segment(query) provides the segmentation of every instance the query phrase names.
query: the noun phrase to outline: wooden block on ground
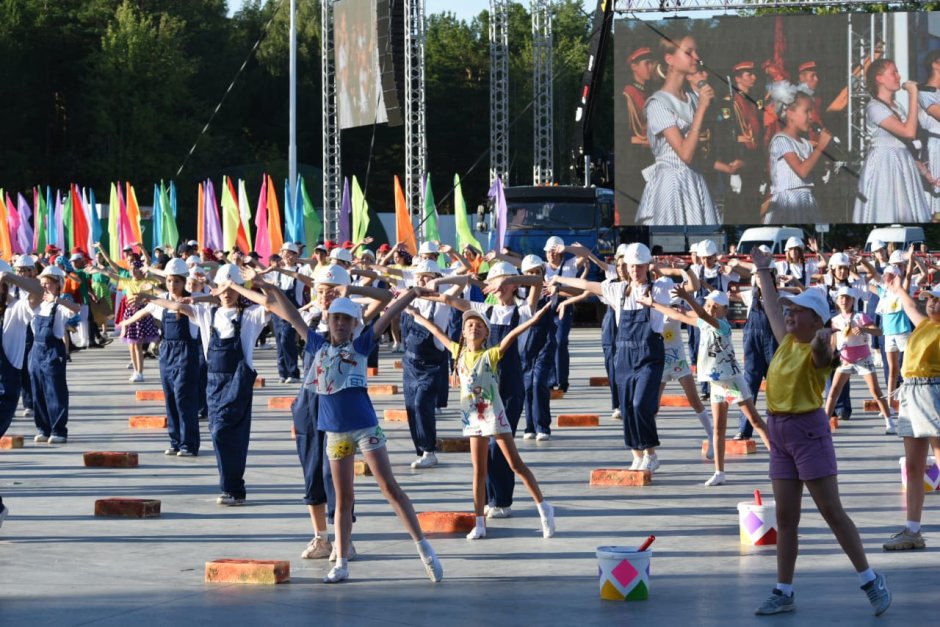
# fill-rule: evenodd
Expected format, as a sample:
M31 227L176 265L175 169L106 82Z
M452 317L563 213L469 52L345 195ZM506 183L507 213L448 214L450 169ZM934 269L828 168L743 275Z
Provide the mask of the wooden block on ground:
M393 368L398 370L402 370L403 369L403 365L402 360L395 360L393 363Z
M597 376L595 377L590 377L589 382L589 386L594 387L605 387L609 385L608 377L604 376Z
M0 449L12 449L23 448L24 444L24 439L22 435L4 435L0 440Z
M471 512L422 512L417 514L421 530L425 533L437 533L444 534L467 533L475 527L476 521L475 515Z
M407 422L407 411L404 409L385 409L384 412L384 419L388 421L399 422Z
M268 409L290 409L293 402L296 397L292 396L287 397L273 397L268 399Z
M371 395L393 395L398 394L398 385L368 385L368 393Z
M133 452L124 452L107 451L103 452L85 452L83 456L84 464L87 467L131 468L138 468L138 454Z
M257 377L254 383L254 387L257 388L263 388L266 386L266 382L265 378L261 377Z
M368 465L364 460L356 460L354 463L354 472L355 476L372 476L371 468Z
M550 389L550 400L559 400L564 398L565 394L564 390L558 389Z
M292 424L290 434L291 432L291 438L292 440L296 440L297 436L296 427Z
M744 455L757 453L757 443L754 439L740 440L726 439L725 444L725 455ZM705 455L708 447L708 439L702 441L702 454Z
M689 400L684 394L678 395L669 395L665 394L661 396L660 405L662 407L691 407Z
M158 401L162 402L165 401L164 390L136 390L135 395L137 401Z
M595 414L562 414L558 416L557 423L557 427L590 427L599 426L599 416Z
M379 368L375 367L368 367L367 370L367 376L378 376L379 372Z
M436 439L436 451L449 453L460 452L470 452L470 437L444 437Z
M873 399L869 399L864 401L864 411L868 412L869 411L876 412L880 411L878 405L877 401ZM897 400L891 400L891 407L897 412L899 409L899 404Z
M163 429L167 427L167 420L166 416L131 416L129 419L129 427L136 429Z
M272 560L220 559L205 563L205 583L230 583L271 585L288 582L290 578L290 561Z
M152 518L159 517L161 504L160 500L150 499L116 498L96 500L94 515L100 517L145 518Z
M610 469L595 469L591 471L590 486L643 486L650 485L652 481L652 472L648 470Z

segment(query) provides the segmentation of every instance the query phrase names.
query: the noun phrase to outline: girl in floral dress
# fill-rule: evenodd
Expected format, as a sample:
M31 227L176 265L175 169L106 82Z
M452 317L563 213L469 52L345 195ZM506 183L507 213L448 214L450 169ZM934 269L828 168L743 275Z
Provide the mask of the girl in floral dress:
M467 536L472 541L486 536L484 509L486 502L486 484L489 438L493 436L514 473L520 476L536 503L540 514L543 538L553 537L555 529L553 508L543 497L534 475L522 460L512 438L512 433L499 392L498 365L500 359L524 331L536 324L550 309L551 305L544 305L528 320L507 334L497 347L485 348L489 333L489 323L484 314L472 309L464 312L462 318L462 333L460 342L452 342L443 331L413 308L409 310L417 324L424 326L440 341L451 348L459 377L463 435L470 437L473 468L473 496L477 524Z

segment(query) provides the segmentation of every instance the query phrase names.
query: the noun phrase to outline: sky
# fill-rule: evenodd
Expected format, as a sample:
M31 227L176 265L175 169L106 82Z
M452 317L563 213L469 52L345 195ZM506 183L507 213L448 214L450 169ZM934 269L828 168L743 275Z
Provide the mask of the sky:
M489 9L489 0L425 0L425 10L427 15L439 13L448 12L455 14L458 19L469 21L472 18L477 16L483 11ZM229 0L230 13L237 11L242 5L245 0ZM591 11L596 7L596 0L582 0L582 3L589 8L585 9Z

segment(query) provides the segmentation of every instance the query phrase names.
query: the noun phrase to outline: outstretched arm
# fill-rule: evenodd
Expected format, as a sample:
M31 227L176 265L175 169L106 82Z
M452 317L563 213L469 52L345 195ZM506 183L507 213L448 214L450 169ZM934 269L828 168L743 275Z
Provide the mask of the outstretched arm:
M916 327L927 318L920 310L908 291L903 285L900 279L892 273L884 274L888 290L896 295L900 300L905 313L914 325Z
M397 318L414 299L419 296L423 297L429 293L425 288L413 287L401 294L400 296L390 303L384 314L376 320L373 326L373 333L376 338L380 337L391 323L393 319Z
M755 249L752 253L752 259L756 268L761 294L762 303L773 333L778 342L782 343L786 335L786 331L782 308L779 303L779 295L771 275L772 258L762 251Z
M413 317L415 322L426 329L440 342L445 346L450 346L453 340L449 337L433 322L424 317L416 308L409 306L406 311Z
M500 354L505 354L512 345L521 334L536 324L552 307L551 303L547 302L544 306L537 310L531 318L508 333L501 341L499 346Z

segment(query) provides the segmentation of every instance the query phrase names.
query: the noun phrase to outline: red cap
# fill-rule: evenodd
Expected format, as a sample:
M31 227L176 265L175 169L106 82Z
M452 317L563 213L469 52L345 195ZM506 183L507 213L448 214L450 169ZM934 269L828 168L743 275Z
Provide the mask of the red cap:
M391 250L391 246L386 243L384 243L379 246L378 251L383 253Z
M210 256L210 257L214 255L214 250L208 247L206 247L201 250L201 254L205 256Z
M815 61L808 61L798 66L798 72L802 72L812 70L816 70L817 66Z
M337 245L335 241L331 240L326 240L325 245L328 252L334 250L332 249L337 248Z
M60 252L59 248L52 244L48 244L45 248L45 252L47 253L56 252Z
M755 63L752 61L746 61L736 64L732 69L733 72L751 71L753 72L755 68Z
M640 47L631 53L627 58L627 63L632 63L640 61L651 57L651 49L648 47Z
M350 250L353 248L353 244L351 241L347 240L343 242L341 246L343 249Z

